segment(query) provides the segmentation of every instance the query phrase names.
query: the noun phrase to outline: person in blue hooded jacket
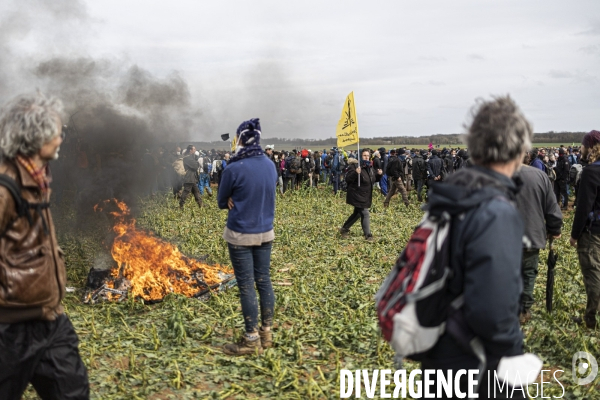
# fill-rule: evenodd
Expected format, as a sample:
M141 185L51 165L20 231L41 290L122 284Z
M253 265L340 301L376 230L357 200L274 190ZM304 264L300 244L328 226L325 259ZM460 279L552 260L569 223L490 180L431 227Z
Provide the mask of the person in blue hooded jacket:
M226 354L237 355L260 353L272 345L272 327L275 298L270 277L270 261L272 245L274 238L273 222L274 218L277 175L274 164L264 153L260 145L261 129L259 119L255 118L242 123L237 130L237 148L223 172L217 198L219 208L229 210L223 236L226 241L239 290L245 327L245 332L239 342L226 344L223 349ZM260 328L258 319L259 309L255 288L255 283L259 293L261 322Z
M525 221L514 204L520 183L512 179L531 143L533 132L530 124L510 97L506 96L479 103L473 114L473 121L468 130L467 143L474 165L469 168L463 168L448 177L445 182L432 184L426 209L433 216L447 213L453 216L450 235L450 267L452 271L447 290L450 300L463 296L462 306L446 321L447 329L422 362L422 368L456 372L462 369L479 369L479 398L489 398L487 393L493 393L494 375L501 359L523 354L523 337L519 322L520 302L523 285L521 271L521 260ZM503 391L496 387L496 392L502 399L513 390L505 384ZM527 398L521 388L515 388L514 398ZM467 377L459 383L466 390Z

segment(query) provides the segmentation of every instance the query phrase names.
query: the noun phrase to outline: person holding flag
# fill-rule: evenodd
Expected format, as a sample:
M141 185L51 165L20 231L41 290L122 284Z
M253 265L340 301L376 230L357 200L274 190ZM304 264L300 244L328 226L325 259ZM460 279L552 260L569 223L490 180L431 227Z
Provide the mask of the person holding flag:
M370 229L370 216L369 209L372 204L372 199L373 187L376 181L375 170L371 165L370 156L370 151L365 148L362 152L360 161L355 160L351 160L349 169L346 176L347 190L346 203L354 207L354 211L344 224L340 229L341 238L348 238L351 226L360 219L364 235L366 240L372 242L374 239ZM359 180L361 183L360 187L358 184Z

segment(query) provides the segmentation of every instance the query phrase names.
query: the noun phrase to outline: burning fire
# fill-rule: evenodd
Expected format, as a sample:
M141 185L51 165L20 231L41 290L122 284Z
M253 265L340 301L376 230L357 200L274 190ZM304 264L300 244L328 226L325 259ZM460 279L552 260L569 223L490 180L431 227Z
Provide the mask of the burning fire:
M136 229L136 220L130 217L130 210L124 202L113 199L104 201L104 204L114 203L118 209L109 213L116 219L113 229L117 235L112 244L111 253L118 266L111 271L112 277L116 279L125 278L130 282L129 294L134 297L140 297L146 300L156 300L161 299L170 293L182 294L189 297L196 295L202 288L202 282L209 286L216 284L222 281L221 273L233 273L230 269L221 265L209 265L182 255L177 247L146 232ZM94 211L102 211L102 208L96 205Z

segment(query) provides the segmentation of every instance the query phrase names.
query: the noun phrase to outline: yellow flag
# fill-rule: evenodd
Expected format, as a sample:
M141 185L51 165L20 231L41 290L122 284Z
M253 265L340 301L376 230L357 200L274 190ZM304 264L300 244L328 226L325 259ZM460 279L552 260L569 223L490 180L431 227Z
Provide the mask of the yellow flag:
M237 137L235 134L231 142L231 149L232 153L234 153L236 149L237 141Z
M353 92L351 92L347 97L344 106L342 110L341 117L338 123L336 131L337 141L337 147L344 147L353 144L358 143L359 139L358 124L355 107Z

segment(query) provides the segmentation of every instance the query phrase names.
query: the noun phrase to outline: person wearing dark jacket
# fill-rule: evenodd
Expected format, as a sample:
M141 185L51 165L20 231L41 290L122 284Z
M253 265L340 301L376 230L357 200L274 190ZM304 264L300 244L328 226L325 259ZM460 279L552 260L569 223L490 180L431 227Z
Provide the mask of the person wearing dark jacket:
M559 150L559 156L556 162L555 172L556 174L556 179L554 183L554 193L555 193L557 202L560 203L563 209L567 207L568 201L568 193L567 193L569 178L570 166L567 157L565 153L565 149L561 147ZM562 204L561 201L561 195L562 197Z
M492 377L488 383L488 370L493 378L501 358L523 355L523 337L519 323L520 296L522 291L521 255L524 221L514 204L518 187L511 177L519 167L525 151L531 144L532 128L510 97L506 96L480 103L467 134L468 147L475 165L469 168L463 168L450 176L445 183L432 186L426 210L433 216L446 212L452 216L450 239L450 268L452 272L447 284L448 300L461 304L445 323L454 329L446 329L436 344L424 357L421 369L451 370L455 376L456 371L464 369L479 369L479 397L488 398L488 388L492 389L495 384ZM503 390L496 386L496 393L503 392L502 399L513 389L505 384ZM460 379L460 387L466 391L467 378ZM519 389L513 393L521 398L527 398ZM517 372L509 369L511 376Z
M401 194L403 203L408 207L409 203L407 192L403 182L405 176L403 166L401 160L396 155L396 150L391 150L386 173L390 187L383 204L385 208L389 207L389 203L392 197L398 192Z
M197 186L197 182L199 181L199 171L200 165L195 156L195 146L189 145L187 148L187 154L183 159L183 163L185 170L185 175L183 181L184 188L180 200L180 209L183 209L186 200L191 191L199 207L203 206L200 192Z
M373 154L373 167L376 179L375 187L380 190L380 182L382 178L383 174L383 164L381 159L381 155L379 151L375 151Z
M372 203L372 193L375 182L375 173L370 163L370 154L369 150L362 150L360 163L353 159L346 176L347 188L347 195L346 200L347 204L354 206L354 213L349 217L340 230L340 234L344 238L348 237L350 229L354 223L360 219L365 239L369 241L373 241L373 237L370 228L370 218L369 209Z
M389 185L389 180L387 175L386 175L389 159L388 153L384 147L378 148L381 158L382 166L382 170L383 174L379 182L381 193L385 196L387 196Z
M62 103L57 99L38 94L19 96L0 110L0 173L12 181L20 198L30 204L27 217L18 212L16 199L6 185L0 186L0 243L3 252L0 258L0 399L20 399L30 382L41 399L89 399L89 387L87 371L78 350L79 341L74 328L62 305L67 279L64 254L58 243L50 208L50 179L48 163L57 158L63 139L61 124Z
M525 223L525 236L528 240L524 247L521 266L523 279L523 293L521 297L521 323L527 322L531 316L530 309L534 302L533 293L535 281L538 273L539 251L546 247L546 232L555 239L560 238L562 225L562 214L554 196L552 184L546 173L536 168L524 164L515 175L523 182L516 199L518 208Z
M586 134L582 141L582 157L588 161L588 165L582 170L577 198L576 209L571 232L570 244L577 247L578 256L587 295L587 304L583 320L589 328L596 328L596 316L600 308L600 170L600 131L594 130ZM577 322L582 322L580 319L576 318Z
M429 175L428 180L429 178L429 184L433 181L442 181L442 176L443 160L439 158L437 150L433 150L432 155L429 159L427 163L427 167ZM431 184L427 185L431 188Z
M426 182L428 173L427 168L427 164L423 156L427 154L424 150L419 153L416 153L413 162L413 177L415 181L415 185L417 193L417 197L419 202L423 202L422 193L423 187Z

